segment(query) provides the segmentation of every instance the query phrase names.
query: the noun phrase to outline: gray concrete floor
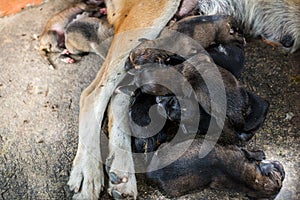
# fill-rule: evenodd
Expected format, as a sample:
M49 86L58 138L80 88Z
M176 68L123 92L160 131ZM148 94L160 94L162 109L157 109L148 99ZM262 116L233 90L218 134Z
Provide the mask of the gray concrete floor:
M79 98L82 91L93 79L102 62L100 58L92 54L85 57L79 63L70 65L62 63L54 57L54 61L58 65L57 69L51 69L40 56L37 50L38 42L35 38L43 29L44 25L51 15L64 8L61 0L47 2L39 7L30 8L18 14L0 19L0 127L0 199L70 199L71 195L66 185L71 167L71 163L75 155L78 141L78 128ZM300 51L292 55L286 55L258 40L249 40L246 50L246 66L241 81L252 91L267 99L271 105L265 125L250 143L248 147L266 150L267 158L279 160L284 165L286 172L286 177L282 190L276 199L300 199L300 186L299 182L300 168L299 158L300 128L300 97L299 93L300 73ZM201 192L185 196L179 199L246 199L240 194L207 189ZM139 199L165 199L158 190L146 185L143 180L139 180ZM101 199L109 199L106 194Z

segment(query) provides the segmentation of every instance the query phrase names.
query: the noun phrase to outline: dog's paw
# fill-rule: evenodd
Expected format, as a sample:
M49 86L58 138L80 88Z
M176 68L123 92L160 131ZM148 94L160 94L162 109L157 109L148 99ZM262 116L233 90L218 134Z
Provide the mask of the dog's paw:
M103 190L104 186L104 180L103 167L101 161L100 163L100 158L98 159L92 156L80 156L78 157L76 156L73 167L68 184L71 191L74 191L75 195L74 193L73 199L98 199L101 191Z
M106 170L108 174L109 178L109 184L108 193L115 199L136 199L137 195L137 187L136 178L134 173L131 173L133 169L133 166L127 165L121 164L123 165L119 165L118 160L120 163L122 159L118 158L113 155L108 158L106 164ZM122 166L122 170L119 170L114 167L117 166Z
M109 175L110 180L108 192L114 199L136 199L137 195L137 190L135 174L133 174L129 173L125 175L119 176L114 172L110 172Z

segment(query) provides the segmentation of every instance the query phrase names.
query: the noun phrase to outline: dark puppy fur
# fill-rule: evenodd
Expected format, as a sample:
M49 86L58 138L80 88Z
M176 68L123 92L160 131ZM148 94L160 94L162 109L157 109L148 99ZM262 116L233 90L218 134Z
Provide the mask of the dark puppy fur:
M166 152L159 148L153 157L148 169L150 170L147 174L148 179L168 195L173 197L177 197L182 195L209 187L217 189L228 190L242 192L253 199L274 199L281 189L285 174L283 167L278 161L272 161L262 160L263 152L251 152L252 156L249 158L249 153L235 146L224 146L217 145L206 155L201 155L200 151L203 141L199 139L195 139L192 143L188 150L178 159L170 165L156 171L150 171L173 157L177 148L181 148L180 143L171 147L170 151Z
M178 131L179 127L178 117L184 121L194 117L193 108L190 109L188 114L176 113L174 116L174 111L180 107L176 97L158 97L143 93L138 89L132 99L130 110L131 119L130 124L133 135L133 152L142 153L144 159L136 160L135 166L143 165L148 167L147 180L152 184L160 188L165 194L173 197L177 197L188 193L197 191L209 187L217 189L236 191L246 193L249 197L258 199L263 198L274 198L280 190L285 174L282 165L276 161L265 161L265 154L261 151L250 151L236 147L231 145L221 146L217 144L204 158L200 152L202 145L202 139L195 139L189 148L181 157L171 164L163 168L156 171L151 171L162 164L174 159L173 156L178 152L181 147L182 141L188 142L189 134ZM162 105L166 110L167 120L163 128L155 135L147 138L146 135L150 133L153 129L144 128L151 123L158 123L152 121L156 116L152 113L150 118L150 107L158 103ZM206 133L210 118L202 109L200 112L200 120L198 129L199 133ZM161 144L172 140L174 145L168 152L161 149L165 148L166 144ZM181 134L177 140L173 139L176 134ZM153 155L147 153L156 151ZM155 110L159 114L161 109Z
M247 97L248 104L247 111L243 112L244 120L243 124L236 123L235 117L226 116L228 117L223 128L223 133L225 133L225 137L220 139L225 139L226 143L235 143L239 141L247 141L251 139L254 135L257 130L261 127L265 119L267 113L268 107L268 103L264 100L258 96L254 94L247 91L246 93ZM187 133L191 132L194 128L190 125L190 121L193 120L198 113L193 107L187 107L184 105L191 105L193 101L188 99L181 100L181 104L175 96L157 96L157 102L161 110L165 110L167 117L172 121L181 122L182 127L184 132ZM206 134L209 124L211 117L199 104L199 108L200 112L203 117L201 122L199 120L199 126L197 132L199 134ZM228 101L232 101L229 98ZM213 117L212 120L216 120Z
M139 113L135 115L150 120L148 116L148 108L157 103L161 110L165 110L167 119L173 122L181 123L180 127L184 133L189 133L206 134L210 121L210 101L209 92L201 75L201 70L208 70L212 64L205 54L200 53L196 59L203 60L199 62L200 65L195 67L182 57L168 51L159 49L147 49L147 59L143 55L140 57L136 57L140 48L138 47L131 52L130 57L127 61L125 68L135 74L135 83L137 87L141 87L142 92L154 95L160 95L155 99L150 95L146 98L145 95L138 94L134 97L135 101L142 105L145 100L144 106L133 104L132 109ZM235 143L240 140L247 141L253 137L254 133L262 124L266 116L268 107L268 103L264 100L242 88L232 74L222 68L218 68L221 73L223 82L225 86L227 102L227 117L223 133L227 133L225 139L226 143ZM243 44L237 41L223 45L226 52L230 51L229 55L237 55L231 59L221 51L217 48L211 47L210 50L215 58L222 57L225 61L219 60L220 65L231 70L233 74L239 75L242 67L236 70L234 64L239 62L238 66L243 66L244 62L244 53ZM143 85L144 79L151 80L159 77L165 81L172 80L172 84L176 85L175 92L156 84L152 84ZM195 98L192 94L188 97L182 96L174 96L173 93L183 95L185 88L185 81L178 79L177 74L171 73L175 68L191 85L196 94ZM163 142L155 139L157 143L149 142L157 145L151 146L147 146L147 150L154 150ZM133 134L145 134L143 130L139 130L139 126L132 126ZM136 139L136 142L144 145L139 145L138 149L143 149L148 142L146 138L140 141ZM157 62L157 60L164 60L163 63L169 66L155 65L143 65L153 62ZM200 115L199 126L195 128L195 123L192 121L198 117L200 110ZM207 79L215 81L215 74L213 71ZM218 117L214 116L211 118L216 121ZM147 100L152 97L152 104ZM145 123L140 126L147 126L149 122ZM138 63L131 63L132 59ZM164 135L157 138L166 138ZM215 87L219 87L217 82ZM178 98L182 101L179 103ZM141 119L137 118L136 122ZM139 108L138 111L135 107ZM138 70L134 69L141 68Z
M148 128L151 123L156 119L160 120L165 121L161 115L160 117L157 109L153 111L157 113L152 113L152 118L150 115L150 108L156 104L156 98L155 96L143 93L139 90L137 90L132 98L132 102L130 108L130 126L133 137L133 148L135 152L142 153L152 152L156 150L160 144L164 143L171 140L174 137L174 133L176 133L178 128L178 122L167 119L164 125L161 130L153 130ZM146 136L152 134L148 137Z
M193 106L194 107L199 105L192 105L183 113L180 112L180 107L176 98L177 97L170 97L170 102L164 102L166 97L150 95L151 94L142 93L140 89L138 89L132 98L132 102L130 108L130 126L133 137L133 148L136 153L146 153L155 151L163 143L171 141L177 133L183 133L181 138L188 137L192 134L206 134L210 121L210 116L200 107L200 112L194 112ZM191 120L195 119L199 116L199 122L197 122L197 126L192 126ZM165 122L160 129L156 130L161 122ZM161 109L165 110L166 115L163 115ZM150 107L155 109L150 111ZM177 106L173 108L168 106ZM158 107L152 107L156 105Z

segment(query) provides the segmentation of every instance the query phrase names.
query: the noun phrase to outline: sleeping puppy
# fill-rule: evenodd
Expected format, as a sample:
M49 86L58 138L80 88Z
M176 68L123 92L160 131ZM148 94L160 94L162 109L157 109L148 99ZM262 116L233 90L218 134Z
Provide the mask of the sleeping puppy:
M185 142L192 142L187 151L172 163L161 169L155 170L162 164L174 158L174 152L179 151L184 142L169 146L168 152L163 150L163 145L156 151L148 167L147 177L153 185L157 186L167 195L173 197L177 197L188 193L197 191L209 187L217 189L225 189L244 193L252 199L274 199L281 189L285 174L283 167L278 161L272 161L264 160L264 152L250 152L237 147L229 145L224 147L217 144L207 155L203 155L200 150L203 146L203 140L199 139Z
M249 197L258 199L263 198L273 198L279 193L285 174L282 165L276 161L266 161L264 152L260 151L249 151L233 145L224 145L217 144L206 156L200 151L203 146L203 140L199 139L189 140L190 133L186 133L179 131L180 127L178 118L183 121L195 118L195 113L193 107L186 112L181 112L179 103L174 96L155 96L144 93L143 94L140 89L136 90L130 106L130 125L133 136L133 151L136 153L141 153L142 157L135 156L135 168L142 167L147 168L147 172L146 177L150 184L156 186L167 195L173 197L178 197L182 195L201 190L208 187L224 190L238 191L247 194ZM198 133L205 134L211 117L201 109L198 129ZM166 108L164 117L168 118L161 129L156 134L155 130L159 125L159 121L164 121L158 108L151 111L151 107L157 104L162 104ZM188 149L178 158L177 152L182 151L182 146L185 147L190 144ZM221 134L221 137L228 137L229 132ZM164 163L170 162L170 160L175 161L168 165ZM234 144L234 140L231 140L231 144ZM166 167L160 169L161 165ZM196 106L187 103L190 106ZM150 126L153 122L154 126ZM176 134L177 139L174 138Z
M234 17L245 34L256 37L256 36L260 36L268 43L274 46L280 46L292 53L299 49L300 45L300 5L298 0L278 0L274 1L266 0L198 0L198 5L200 13L206 15L230 15Z
M39 49L41 56L48 62L46 63L55 67L49 56L49 53L53 53L62 52L65 47L65 35L67 26L73 21L83 17L95 17L99 18L104 16L103 9L103 1L97 0L89 1L91 0L88 0L77 3L74 3L70 5L65 9L56 14L49 19L46 24L43 31L39 37ZM81 41L76 41L79 43Z
M239 139L246 141L253 137L254 133L263 123L266 116L269 104L258 96L247 91L243 88L232 74L219 66L216 73L209 62L203 62L195 66L186 61L181 64L173 66L152 65L146 68L147 65L140 65L144 67L136 71L134 78L135 85L144 93L162 97L157 101L160 105L168 110L169 116L179 116L175 113L182 113L182 109L175 98L181 98L185 100L185 102L192 102L194 97L206 114L207 113L217 122L216 124L221 128L219 121L220 116L218 112L222 112L222 109L226 109L225 125L223 131L235 132ZM218 81L220 74L225 91L225 105L216 104L211 94L215 94L219 95L222 91ZM173 87L172 90L157 83L151 83L152 80L159 80L161 83L170 82ZM215 103L217 113L212 113L212 103ZM209 89L206 84L210 84L213 86ZM188 106L188 109L195 109L195 107ZM190 84L192 91L187 87ZM185 114L188 116L194 116L190 114ZM204 73L205 78L202 77ZM184 110L183 113L188 111Z
M108 23L107 19L104 17L99 18L93 17L83 17L83 18L75 20L68 25L65 32L65 45L70 54L81 54L90 52L95 53L105 59L106 52L110 44L109 38L113 36L113 28Z
M211 45L215 44L219 45L220 44L225 45L233 42L243 46L245 41L243 37L232 29L235 23L230 17L222 15L218 15L214 16L193 16L187 17L163 29L157 39L153 40L141 39L143 42L131 51L124 68L128 71L133 68L138 69L140 64L152 63L169 64L173 65L181 63L188 58L198 53L205 48L207 48ZM241 51L245 51L242 48Z

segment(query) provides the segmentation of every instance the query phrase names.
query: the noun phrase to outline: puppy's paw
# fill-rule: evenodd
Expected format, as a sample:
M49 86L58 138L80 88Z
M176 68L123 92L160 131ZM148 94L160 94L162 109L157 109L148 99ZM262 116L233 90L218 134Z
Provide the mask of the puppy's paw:
M92 156L85 155L87 156L76 156L73 166L68 184L71 191L74 191L75 195L74 193L73 199L98 199L101 191L103 190L104 184L104 179L103 168L102 164L100 160L100 156L99 158Z
M265 160L261 162L260 162L259 166L261 173L265 176L269 176L273 181L278 182L282 182L284 180L285 176L285 172L283 167L282 164L277 161L269 161Z
M69 57L63 57L65 58L60 58L61 61L68 64L72 64L76 62L75 60Z

